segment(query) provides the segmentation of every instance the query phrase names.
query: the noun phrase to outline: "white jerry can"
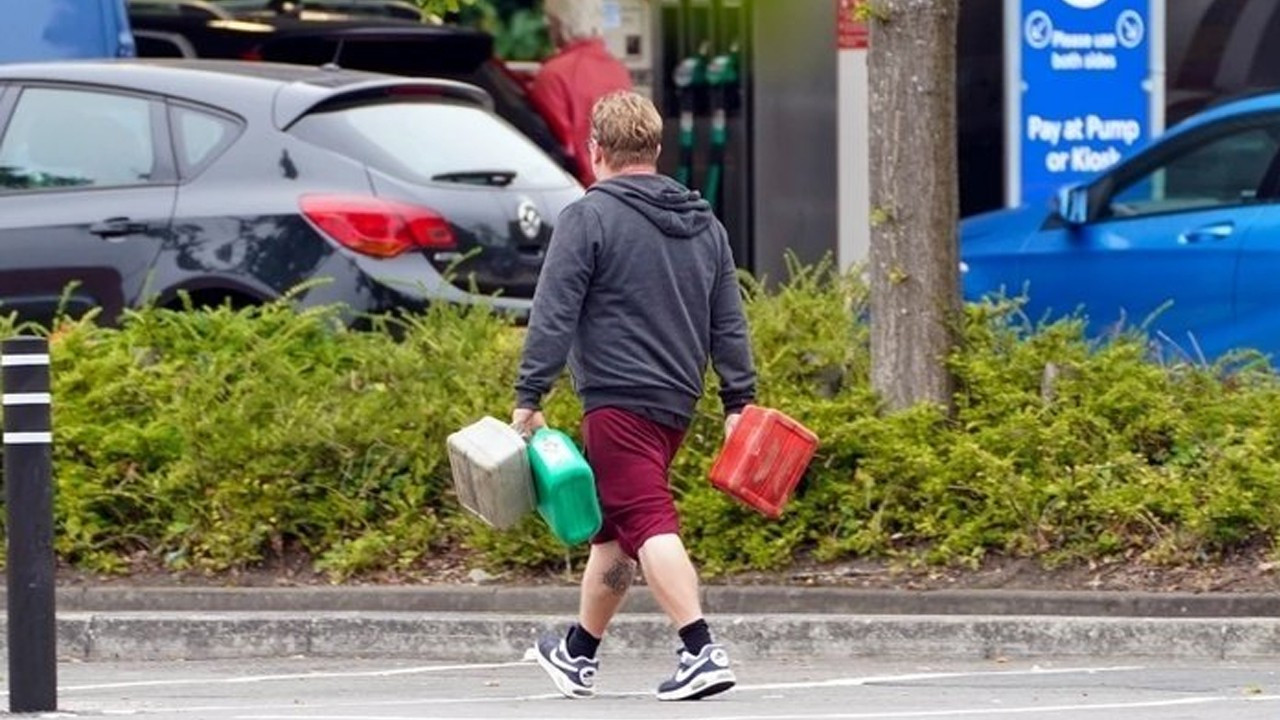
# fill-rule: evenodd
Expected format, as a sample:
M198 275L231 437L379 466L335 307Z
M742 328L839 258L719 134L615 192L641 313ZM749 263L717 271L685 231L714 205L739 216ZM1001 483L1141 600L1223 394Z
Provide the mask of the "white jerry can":
M486 416L479 421L449 436L447 442L455 492L462 506L494 528L509 529L535 508L536 502L526 443L515 429L495 418Z

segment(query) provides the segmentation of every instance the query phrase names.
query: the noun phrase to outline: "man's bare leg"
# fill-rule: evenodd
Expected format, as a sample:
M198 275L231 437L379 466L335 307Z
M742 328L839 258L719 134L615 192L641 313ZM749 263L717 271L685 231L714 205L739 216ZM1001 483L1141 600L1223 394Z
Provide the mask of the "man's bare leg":
M635 574L636 563L626 556L616 542L592 546L581 584L579 623L572 627L567 637L554 634L543 635L535 644L536 658L539 664L550 676L562 694L571 698L589 697L595 694L595 676L599 666L596 654L600 642L610 622L622 605Z
M679 536L674 534L651 536L639 550L640 562L647 583L660 606L678 629L683 628L703 617L699 594L699 581L697 573Z
M696 700L723 692L733 687L736 682L725 648L713 643L710 630L702 614L697 573L679 536L674 534L653 536L641 547L639 554L646 581L661 606L678 630L685 649L673 677L658 686L659 700Z
M609 624L621 607L635 576L636 565L622 550L617 541L592 546L581 585L579 625L597 639L603 637Z

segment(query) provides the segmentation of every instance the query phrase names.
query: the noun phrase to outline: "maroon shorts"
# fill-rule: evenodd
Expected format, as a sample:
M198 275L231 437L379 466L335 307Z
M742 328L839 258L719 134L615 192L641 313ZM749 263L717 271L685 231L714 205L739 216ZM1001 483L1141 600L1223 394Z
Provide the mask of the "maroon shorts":
M669 484L670 465L683 440L684 433L621 409L606 407L590 411L583 420L583 433L587 458L594 472L603 518L602 529L592 540L593 545L616 541L629 557L637 560L639 548L650 538L658 535L679 533L679 522Z

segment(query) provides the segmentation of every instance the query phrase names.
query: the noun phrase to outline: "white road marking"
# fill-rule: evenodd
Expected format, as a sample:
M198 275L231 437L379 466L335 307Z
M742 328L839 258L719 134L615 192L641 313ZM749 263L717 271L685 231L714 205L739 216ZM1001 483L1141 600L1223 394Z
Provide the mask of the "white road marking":
M528 667L530 663L520 662L502 663L424 666L373 671L347 672L322 672L233 677L225 678L196 678L123 682L89 685L59 686L59 692L90 691L148 687L197 686L206 685L211 686L229 684L247 684L298 680L389 677L445 672L500 669L512 667ZM0 696L8 696L9 692L3 691Z
M1144 666L1114 666L1049 669L1035 667L1024 670L919 673L895 675L878 675L787 683L740 685L735 688L736 693L781 689L820 689L961 678L1113 673L1143 670ZM309 704L301 706L295 703L259 705L250 704L159 708L148 708L144 714L211 712L259 712L284 710L304 712L358 708L514 703L547 700L563 700L559 692L519 696L434 698L353 701ZM459 671L531 666L528 662L481 665L431 666L393 670L344 673L303 673L291 675L254 676L208 680L157 681L146 683L123 683L107 686L79 686L92 689L154 685L226 684L296 679L298 680L390 676L424 672ZM654 697L653 690L626 692L600 692L596 697L605 698ZM111 715L138 714L137 711L104 711ZM421 718L418 720L449 720L445 718ZM822 716L795 716L818 719ZM384 716L381 720L397 720ZM736 720L730 717L715 720ZM784 719L793 716L775 716Z
M1141 671L1146 668L1142 666L1115 666L1098 668L1032 668L1025 670L919 673L897 675L838 678L828 680L757 684L741 684L736 687L736 691L765 691L795 689L809 689L862 686L872 684L912 682L973 677L1003 677L1037 675L1088 674Z
M1073 717L1080 713L1151 708L1191 706L1224 703L1256 702L1262 700L1280 700L1280 696L1246 698L1218 696L1149 701L999 708L986 707L933 710L850 713L802 713L763 715L703 716L710 720L908 720L914 718L948 718L1071 713ZM276 715L255 714L238 716L238 720L474 720L475 717L358 715ZM575 720L617 720L613 717L578 718Z
M105 715L165 714L219 712L257 712L273 710L293 710L301 712L321 709L364 708L417 705L426 706L434 705L491 704L501 704L549 700L562 701L566 698L558 692L518 696L449 698L423 698L407 700L373 701L369 700L332 703L300 705L296 702L284 704L262 705L245 704L231 705L149 708L143 711L135 710L104 710L99 712ZM596 697L608 697L621 694L600 693ZM651 696L653 692L633 694Z

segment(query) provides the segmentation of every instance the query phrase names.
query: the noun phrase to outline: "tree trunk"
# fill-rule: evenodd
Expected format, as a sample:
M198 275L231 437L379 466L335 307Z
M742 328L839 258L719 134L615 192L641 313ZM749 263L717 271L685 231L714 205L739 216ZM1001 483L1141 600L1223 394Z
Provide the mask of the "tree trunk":
M958 0L869 0L871 19L869 66L870 92L872 223L870 256L872 384L889 410L899 410L924 401L951 408L955 382L944 361L957 342L956 326L960 307L957 228L958 217L955 100Z

